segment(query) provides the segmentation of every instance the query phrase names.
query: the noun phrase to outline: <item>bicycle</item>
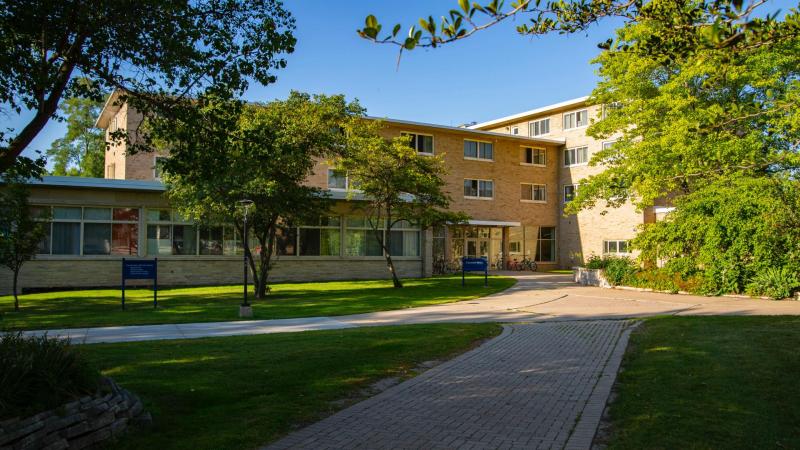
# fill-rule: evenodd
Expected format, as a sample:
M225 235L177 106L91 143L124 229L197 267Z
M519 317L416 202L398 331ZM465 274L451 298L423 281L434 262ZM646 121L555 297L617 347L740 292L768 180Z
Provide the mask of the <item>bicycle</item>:
M521 271L527 270L533 272L537 271L538 267L536 262L526 257L525 257L520 261L516 263L514 270Z

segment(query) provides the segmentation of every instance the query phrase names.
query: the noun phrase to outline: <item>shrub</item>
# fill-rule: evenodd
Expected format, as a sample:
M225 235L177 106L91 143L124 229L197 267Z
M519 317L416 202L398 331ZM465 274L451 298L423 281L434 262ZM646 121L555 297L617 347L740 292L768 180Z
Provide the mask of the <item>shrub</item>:
M637 266L630 258L624 257L606 257L604 265L605 265L604 274L609 283L615 286L625 284L634 276L637 271Z
M677 293L680 289L678 281L679 276L664 268L657 268L638 272L628 279L629 283L636 287L645 288L661 291L667 291L673 293Z
M748 291L751 295L766 296L775 299L781 299L791 297L794 290L800 287L800 280L798 280L797 274L791 271L786 267L778 268L770 267L761 271L754 276L748 286Z
M586 268L594 270L603 269L606 267L606 260L595 254L589 256L585 265Z
M0 335L0 419L33 414L56 407L73 399L96 392L100 384L100 374L90 366L78 349L67 340L45 336L37 337L26 337L19 332L13 333L7 332Z

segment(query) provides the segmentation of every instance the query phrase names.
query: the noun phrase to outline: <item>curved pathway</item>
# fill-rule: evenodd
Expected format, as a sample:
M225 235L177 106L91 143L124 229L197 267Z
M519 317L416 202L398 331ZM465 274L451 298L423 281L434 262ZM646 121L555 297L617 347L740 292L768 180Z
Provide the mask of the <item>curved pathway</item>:
M586 449L590 446L626 346L631 323L623 320L506 325L501 336L463 355L290 435L265 449L450 449L555 448Z
M626 319L658 315L800 315L800 301L775 301L726 297L705 297L689 295L674 295L580 286L575 284L569 275L509 272L503 274L517 277L518 283L505 291L475 300L422 307L345 316L266 320L132 326L49 330L47 334L68 337L79 343L117 342L259 334L421 323L462 322L523 322ZM26 332L30 334L44 334L43 330Z

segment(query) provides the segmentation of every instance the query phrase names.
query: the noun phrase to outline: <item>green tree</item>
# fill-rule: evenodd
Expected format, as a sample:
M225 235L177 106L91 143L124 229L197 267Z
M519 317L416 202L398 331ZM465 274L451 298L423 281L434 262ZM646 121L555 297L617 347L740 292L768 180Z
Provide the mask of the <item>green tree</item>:
M318 159L334 156L345 148L345 136L341 131L348 121L364 113L358 103L347 103L342 96L312 96L292 91L288 99L264 104L248 104L211 97L201 97L195 102L202 122L194 121L185 123L153 118L147 123L161 144L170 148L170 157L163 165L170 200L184 216L209 224L233 223L241 237L243 232L243 214L237 203L246 198L255 202L248 216L250 234L257 243L257 262L249 245L244 248L250 264L256 298L265 298L277 240L289 224L317 220L329 210L329 201L322 190L304 184Z
M44 239L46 231L44 223L34 219L28 200L28 192L27 187L24 183L25 178L9 171L0 190L0 263L13 272L12 292L14 297L14 310L19 312L18 285L18 279L19 273L24 263L35 256L40 242Z
M352 123L348 133L347 155L336 162L339 170L346 172L349 179L363 197L364 209L374 236L382 249L395 288L402 288L402 283L396 271L392 257L392 228L401 222L417 224L423 229L447 222L459 223L467 219L467 215L448 211L450 198L443 190L445 183L442 177L446 172L442 155L425 156L410 147L410 137L404 136L387 139L380 134L382 124L378 121L359 121Z
M47 152L47 157L53 161L52 175L63 176L77 176L102 178L104 174L105 152L106 148L105 135L102 130L94 126L97 117L104 103L87 98L73 97L63 101L59 108L66 121L67 127L65 136L53 141Z
M273 70L285 67L284 54L293 51L295 40L293 36L294 20L279 0L157 0L88 2L83 0L21 0L4 3L0 10L0 102L5 114L15 114L26 118L27 123L19 129L0 131L0 175L8 169L51 118L57 117L62 98L83 97L101 101L104 92L119 90L125 94L119 100L144 113L178 118L194 111L188 100L207 91L235 95L244 91L252 80L265 84L275 81ZM140 149L147 149L148 138L138 140ZM125 140L128 135L122 131L116 138ZM89 79L90 83L77 82L81 78Z
M434 48L470 37L507 20L514 19L519 21L516 30L519 34L532 36L553 33L573 33L582 31L604 19L623 19L628 25L655 20L663 25L658 32L631 45L608 40L599 45L603 48L638 52L667 60L692 54L701 49L714 49L734 52L797 37L800 32L800 19L795 13L779 21L777 12L761 14L766 0L649 0L513 0L507 4L502 0L479 2L457 0L457 6L438 19L431 15L418 19L418 25L407 27L397 23L389 33L384 32L384 25L373 15L367 16L364 27L356 31L362 38L378 43L396 46L400 52L413 50L419 47ZM399 32L407 29L408 33L404 35Z

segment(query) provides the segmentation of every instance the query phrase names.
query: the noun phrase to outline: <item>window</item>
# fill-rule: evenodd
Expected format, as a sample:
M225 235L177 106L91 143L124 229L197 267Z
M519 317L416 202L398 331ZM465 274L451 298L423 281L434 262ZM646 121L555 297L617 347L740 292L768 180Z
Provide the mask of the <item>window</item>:
M542 184L535 184L521 183L521 201L532 202L546 202L546 185Z
M106 178L109 179L115 179L115 165L116 164L112 163L107 166L106 171Z
M341 232L340 228L341 220L339 217L324 217L319 219L317 225L302 225L299 229L299 254L302 256L340 256Z
M563 129L566 130L581 127L588 126L588 111L585 109L581 110L563 114Z
M332 169L328 169L328 189L336 189L347 190L347 175L345 172Z
M168 157L156 156L154 159L154 167L153 165L154 173L154 178L158 180L162 179L163 171L163 165L167 158Z
M146 214L147 224L147 255L198 255L198 227L174 211L159 209L148 209ZM210 241L211 230L205 236ZM223 235L223 255L225 237Z
M554 227L539 227L538 235L535 258L535 261L540 262L554 262L556 253L556 233Z
M510 129L510 134L515 135L519 135L519 127L517 126L512 126Z
M603 150L610 150L613 146L615 143L615 141L612 141L608 142L603 142L602 146Z
M346 217L345 222L346 227L345 234L344 256L383 256L383 250L376 236L372 224L367 217ZM385 224L382 223L377 227L382 239L384 239L385 229Z
M542 148L524 147L522 149L522 164L529 165L546 166L546 149Z
M568 203L569 201L573 200L575 196L577 191L578 185L574 184L570 185L565 185L564 188L564 192L563 199L564 203Z
M603 254L628 254L628 240L603 240Z
M52 222L48 228L49 233L38 247L38 254L67 255L138 255L138 230L139 210L135 208L65 207L52 207ZM34 207L38 211L45 211L51 207Z
M470 198L493 199L493 180L464 179L464 194L465 198Z
M588 161L588 147L585 146L581 147L569 148L564 150L564 166L567 167L586 164Z
M619 102L613 102L609 104L604 104L602 107L602 111L601 115L603 119L607 118L613 111L621 108L623 103Z
M392 226L389 247L390 252L392 256L402 256L411 257L420 255L420 234L419 227L408 221L403 220Z
M550 118L529 122L529 135L533 137L538 136L546 135L550 133Z
M434 152L433 136L424 134L403 132L402 131L401 135L410 137L410 144L411 148L415 149L418 153L427 154L433 154Z
M467 159L493 160L493 144L489 142L466 140L464 142L464 157Z

